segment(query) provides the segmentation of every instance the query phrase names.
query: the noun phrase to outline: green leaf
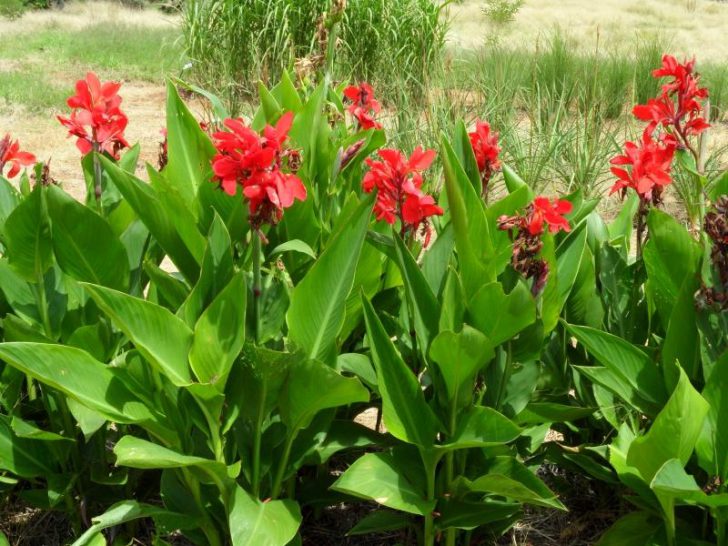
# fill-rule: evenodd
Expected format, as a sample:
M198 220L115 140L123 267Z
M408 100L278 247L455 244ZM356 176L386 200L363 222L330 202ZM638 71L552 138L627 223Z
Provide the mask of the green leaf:
M432 512L436 501L429 501L425 499L424 491L420 490L408 480L404 472L399 469L394 458L388 453L369 453L357 459L331 487L331 489L357 497L373 501L384 506L400 511L423 516Z
M239 486L234 491L228 516L231 538L233 546L286 546L295 536L302 520L300 510L297 504L291 500L274 500L263 502L256 499Z
M692 454L703 426L703 422L709 410L708 404L694 388L685 374L681 372L679 381L675 390L665 406L656 418L650 430L643 436L636 438L632 443L627 454L627 464L638 469L644 480L649 483L663 464L670 459L679 459L685 466Z
M438 332L438 321L440 314L440 308L436 298L414 258L398 234L394 233L394 238L397 260L404 283L405 291L414 311L414 326L419 345L425 355L431 341Z
M506 186L509 192L513 193L519 189L524 187L528 188L529 194L529 201L533 200L535 196L532 189L528 185L510 166L503 164L502 170Z
M415 376L402 359L386 332L369 301L363 298L363 304L366 327L373 361L377 372L378 384L382 398L384 423L390 433L398 439L425 448L432 447L438 430L437 419L425 400L423 392Z
M188 364L188 357L193 339L192 332L185 323L166 309L153 303L117 291L98 286L83 284L99 307L126 336L133 342L136 347L149 362L157 367L175 386L186 386L192 382Z
M198 380L203 383L211 383L223 390L230 370L245 342L245 319L247 291L244 272L240 271L233 278L226 288L222 290L198 320L194 329L194 336L189 355L189 362Z
M648 289L652 294L663 324L667 328L671 313L683 284L687 278L694 277L699 270L700 259L702 251L698 242L694 240L685 228L668 214L652 208L648 217L648 224L650 237L643 251L643 257L649 278Z
M582 419L591 415L596 411L595 408L582 407L555 403L543 402L531 402L515 419L517 422L525 424L538 424L546 422L557 423L570 422Z
M320 362L313 360L306 360L294 366L290 371L288 379L281 393L280 407L282 420L291 432L299 431L307 427L318 413L325 409L334 408L358 402L365 402L369 400L369 392L360 382L357 378L347 378L341 375L332 368Z
M184 276L191 283L196 282L200 272L200 264L187 247L162 205L156 192L151 186L121 169L112 161L105 157L101 158L104 169L112 179L114 183L129 204L137 214L157 242Z
M626 401L635 400L641 400L648 414L655 415L668 397L658 368L647 355L625 340L605 332L586 327L567 325L567 329L586 349L593 357L607 368L620 382L624 386L616 393Z
M495 282L484 285L471 299L468 308L471 323L487 337L493 348L511 339L536 321L536 303L526 285L519 282L509 294L505 294L503 287L500 283Z
M595 546L652 546L652 540L657 533L661 526L661 520L646 512L633 512L619 519L601 538Z
M464 478L458 478L456 488L461 488L467 492L486 493L497 495L530 504L563 510L566 510L564 506L539 478L524 465L511 457L505 456L498 456L488 463L487 474L471 482Z
M437 447L438 451L445 452L463 449L494 446L505 444L517 439L522 430L512 422L512 421L492 408L481 406L476 406L458 416L457 427L452 437L447 443Z
M211 172L210 162L216 151L209 138L200 127L198 122L180 98L172 81L167 81L167 104L166 109L168 138L168 163L164 170L165 174L180 193L185 203L189 205L193 202L199 186L207 181Z
M350 373L356 376L371 389L377 391L377 379L375 370L369 357L365 355L357 353L346 353L338 356L335 367L336 371Z
M10 265L26 280L32 282L37 282L52 264L52 242L50 234L50 227L44 201L43 186L39 183L28 197L22 201L9 216L5 222L4 231L6 250Z
M332 361L337 336L344 322L347 297L352 287L359 257L364 241L370 217L372 204L371 199L367 199L359 205L345 224L333 237L322 254L291 294L291 302L287 315L290 340L306 352L307 356L312 359L320 359L326 362Z
M149 441L127 435L121 438L114 447L114 451L117 466L122 466L140 469L197 468L214 482L221 484L229 479L227 467L222 462L195 456L185 455Z
M297 252L309 256L315 260L317 256L314 250L305 242L299 239L294 239L279 245L273 249L269 255L271 258L279 254L287 252Z
M405 528L412 523L411 518L404 514L389 510L380 509L372 512L360 520L346 535L351 536L364 535L389 531L394 531Z
M435 520L436 528L441 529L454 528L468 530L472 530L478 527L486 526L490 524L507 525L510 520L513 524L520 514L521 504L500 501L489 498L476 502L464 501L450 497L439 501L437 509L441 516Z
M625 251L629 250L634 219L638 209L639 203L639 196L633 191L624 203L617 216L608 226L608 230L610 241L618 241L624 247Z
M487 337L468 325L464 325L462 331L457 333L450 331L443 331L435 338L430 349L430 357L436 363L436 367L444 383L447 406L457 409L464 407L472 402L473 394L473 384L477 373L489 363L494 356L493 347Z
M103 514L92 519L93 525L86 530L71 546L93 546L97 537L102 537L102 544L107 544L100 531L108 528L118 526L133 520L144 518L156 518L162 516L166 517L189 518L189 515L175 514L161 507L145 504L132 500L126 500L115 504L111 507Z
M442 156L448 205L450 210L450 219L453 227L462 281L467 297L472 297L483 284L489 281L495 281L495 272L486 261L492 259L494 254L483 204L459 162L448 140L443 136L441 140Z
M20 437L12 430L10 418L4 415L0 415L0 469L7 471L16 476L25 478L46 477L56 471L51 464L56 459L46 443L32 439Z
M109 420L121 423L144 423L155 419L150 411L113 373L110 368L94 359L84 351L73 347L36 343L0 343L0 358L25 373L75 399L105 416Z
M126 289L129 277L129 266L125 249L106 221L90 209L80 204L58 187L50 186L47 194L48 212L52 222L54 252L59 265L64 272L78 280L118 289Z
M728 353L725 353L715 364L712 372L707 381L702 394L703 398L709 403L710 408L700 437L696 446L696 450L700 464L709 474L719 476L725 480L728 476Z

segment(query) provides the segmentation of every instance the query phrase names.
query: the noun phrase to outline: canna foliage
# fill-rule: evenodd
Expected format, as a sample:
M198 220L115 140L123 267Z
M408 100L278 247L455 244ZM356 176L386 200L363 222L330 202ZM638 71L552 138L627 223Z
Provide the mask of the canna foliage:
M430 166L435 152L415 149L410 157L386 148L386 132L370 119L378 109L367 93L322 83L298 90L287 72L275 87L259 86L260 106L251 120L203 128L169 82L167 102L167 136L157 168L147 164L148 183L135 176L139 147L127 147L117 85L102 85L89 76L69 104L76 112L61 121L77 136L88 192L85 204L74 201L37 165L15 185L0 178L0 275L2 322L0 353L0 481L7 498L66 513L75 524L75 545L100 544L112 536L132 539L135 519L152 518L158 538L178 530L196 545L300 545L308 515L327 505L363 499L378 505L351 530L352 535L396 529L424 546L476 544L503 534L518 521L526 504L561 511L565 507L534 471L547 459L618 487L635 507L606 533L599 545L726 545L727 407L722 398L728 379L727 175L708 180L683 152L676 167L691 176L704 197L699 231L688 231L635 182L637 166L620 178L630 192L618 216L608 225L596 211L598 200L574 192L559 200L537 196L512 168L495 160L497 140L482 123L473 134L460 122L453 134L439 136L444 188L435 204ZM0 156L12 174L34 161L7 140ZM370 407L381 413L383 427L364 427L354 417ZM490 175L502 168L506 187L493 189ZM561 431L563 443L545 442L549 430ZM87 97L104 116L86 117ZM632 252L635 214L639 253ZM218 118L229 117L217 102Z

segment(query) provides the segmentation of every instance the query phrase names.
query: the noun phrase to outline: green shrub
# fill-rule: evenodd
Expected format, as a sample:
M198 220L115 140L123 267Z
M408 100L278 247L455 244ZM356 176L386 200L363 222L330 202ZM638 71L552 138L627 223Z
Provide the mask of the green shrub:
M25 10L25 7L22 0L0 0L0 17L15 18L21 16Z
M488 19L495 23L506 23L512 21L517 13L523 5L524 0L486 0L486 4L483 10Z

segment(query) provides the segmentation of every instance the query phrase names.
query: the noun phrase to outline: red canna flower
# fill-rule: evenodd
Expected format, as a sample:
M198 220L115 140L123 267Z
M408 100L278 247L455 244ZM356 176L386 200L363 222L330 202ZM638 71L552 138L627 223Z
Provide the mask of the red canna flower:
M511 264L513 268L527 279L533 279L532 293L535 297L543 290L548 279L549 271L548 263L540 255L543 245L542 237L545 232L544 226L548 225L549 232L556 233L562 230L568 233L571 229L568 221L563 215L570 213L573 207L569 201L538 196L534 200L521 215L509 216L501 216L498 220L498 229L509 232L513 245Z
M36 156L28 152L21 151L19 141L12 141L9 134L6 134L4 138L0 139L0 176L2 176L5 165L10 163L10 169L7 174L7 178L13 178L20 172L21 168L36 164Z
M122 100L118 93L121 84L116 82L107 82L102 84L93 72L89 72L84 80L76 81L76 94L67 99L67 104L72 110L70 117L58 116L58 120L69 130L69 135L77 138L76 145L83 156L94 150L104 151L117 160L119 150L129 146L124 136L124 132L128 123L128 117L121 111L120 106Z
M495 172L499 170L501 166L499 156L501 149L498 145L498 133L491 132L491 128L488 122L477 120L475 131L469 133L470 142L476 159L483 183L483 191L486 192L488 183Z
M544 223L547 223L550 233L556 233L561 230L568 232L571 230L568 220L562 215L568 214L572 211L573 207L572 203L566 200L562 200L555 198L551 200L546 197L539 196L534 199L528 225L528 230L533 235L539 235L543 234L544 228Z
M344 91L344 96L351 104L348 109L350 113L357 121L359 127L364 130L373 129L380 129L383 127L375 120L375 116L381 109L381 105L374 97L373 89L370 84L363 82L356 86L349 86Z
M658 199L664 187L670 184L672 180L670 175L671 167L677 145L675 139L668 135L661 139L654 139L648 127L644 132L640 143L626 142L624 154L617 156L611 160L612 167L611 172L619 178L612 188L610 193L631 188L636 191L642 200L648 201Z
M248 201L251 225L258 231L264 223L275 224L280 220L284 209L292 206L296 199L303 201L306 197L306 189L303 183L295 174L283 172L284 164L290 170L295 170L300 162L299 151L285 148L294 115L290 112L283 115L275 126L266 126L261 135L246 125L242 119L226 119L223 124L228 130L214 133L213 138L218 152L212 160L214 177L224 191L230 195L235 195L239 186L243 187L243 194Z
M693 155L698 156L690 141L690 137L699 135L710 127L709 123L703 118L703 108L702 101L708 97L708 89L699 87L699 76L694 72L695 60L679 63L674 56L664 55L661 67L653 71L653 76L657 78L672 78L662 86L662 92L658 98L649 100L647 104L634 106L633 115L638 119L649 122L647 129L651 134L658 127L670 134L675 139L677 147L690 150Z
M419 146L408 159L400 150L384 149L377 152L382 161L367 159L366 162L370 169L366 174L362 183L363 189L367 194L377 189L377 198L374 209L377 220L382 220L393 225L399 218L403 237L409 231L415 233L420 227L425 235L425 247L428 243L431 234L428 217L444 214L442 208L437 205L433 197L422 192L423 179L421 173L430 167L436 155L433 150L424 150Z

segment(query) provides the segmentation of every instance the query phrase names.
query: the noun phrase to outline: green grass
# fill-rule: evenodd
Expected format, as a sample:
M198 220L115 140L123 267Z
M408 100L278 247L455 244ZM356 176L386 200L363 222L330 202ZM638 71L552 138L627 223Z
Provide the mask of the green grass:
M22 39L3 39L0 43L0 60L11 61L11 70L0 71L0 97L9 103L22 105L33 111L61 107L73 81L89 70L99 71L107 78L161 82L167 74L177 74L181 65L181 52L178 29L172 28L150 28L131 25L102 22L85 27L81 30L69 30L56 26L24 34Z

